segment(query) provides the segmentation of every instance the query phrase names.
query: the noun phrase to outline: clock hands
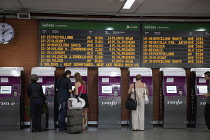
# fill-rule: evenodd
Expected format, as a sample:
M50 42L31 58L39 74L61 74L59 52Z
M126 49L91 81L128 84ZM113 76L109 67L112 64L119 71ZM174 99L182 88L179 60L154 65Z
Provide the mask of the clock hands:
M3 34L7 32L13 28L9 28L4 31L1 33Z

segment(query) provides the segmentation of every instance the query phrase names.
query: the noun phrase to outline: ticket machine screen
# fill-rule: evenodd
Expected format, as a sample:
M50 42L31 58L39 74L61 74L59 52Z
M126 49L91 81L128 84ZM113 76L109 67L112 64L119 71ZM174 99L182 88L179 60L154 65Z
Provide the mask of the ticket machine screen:
M12 93L11 89L12 91L12 86L0 86L0 94L11 94Z
M46 86L42 86L43 92L45 95L46 91Z
M177 86L166 86L167 93L172 94L176 94L177 92Z
M102 94L112 94L112 86L102 86Z
M204 95L202 94L207 94L208 93L207 88L207 86L197 86L198 88L199 94Z

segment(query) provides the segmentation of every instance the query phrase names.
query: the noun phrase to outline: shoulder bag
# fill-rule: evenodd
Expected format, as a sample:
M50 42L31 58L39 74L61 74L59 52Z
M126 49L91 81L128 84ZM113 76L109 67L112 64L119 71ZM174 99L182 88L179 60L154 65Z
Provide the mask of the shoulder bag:
M135 81L134 84L134 98L136 99L132 99L131 96L132 92L129 96L129 98L127 98L127 100L125 104L127 109L132 110L136 110L137 106L136 94Z
M79 95L77 96L76 96L69 98L67 104L69 109L82 109L85 105L85 100L81 98L80 98L82 93L84 89L84 87L82 84L82 90L81 90Z

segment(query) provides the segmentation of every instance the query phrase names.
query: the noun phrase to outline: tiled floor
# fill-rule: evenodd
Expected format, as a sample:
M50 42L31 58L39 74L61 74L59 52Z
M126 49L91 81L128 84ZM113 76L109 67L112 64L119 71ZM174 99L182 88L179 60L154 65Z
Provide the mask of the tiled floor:
M156 127L153 129L148 129L144 131L131 131L126 127L125 127L121 129L100 129L93 127L88 127L90 128L86 131L80 134L69 134L65 132L60 132L56 130L50 130L38 133L33 133L29 132L29 129L18 130L6 131L0 131L0 140L210 140L210 132L206 132L205 133L203 129L187 128L189 129L164 129L160 127Z

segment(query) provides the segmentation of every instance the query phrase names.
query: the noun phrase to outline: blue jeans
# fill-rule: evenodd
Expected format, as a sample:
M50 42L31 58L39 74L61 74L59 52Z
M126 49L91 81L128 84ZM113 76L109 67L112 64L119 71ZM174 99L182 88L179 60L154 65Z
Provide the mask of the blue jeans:
M63 100L58 100L58 127L61 131L62 130L66 129L67 125L66 126L65 120L67 113L67 101Z

